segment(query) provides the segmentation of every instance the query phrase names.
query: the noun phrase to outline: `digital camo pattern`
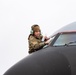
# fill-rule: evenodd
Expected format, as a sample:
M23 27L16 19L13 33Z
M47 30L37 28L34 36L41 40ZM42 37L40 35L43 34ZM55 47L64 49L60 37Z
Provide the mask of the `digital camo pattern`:
M29 42L29 53L31 53L41 49L45 46L45 44L42 40L42 38L38 37L40 38L37 38L32 35L29 37L28 44Z

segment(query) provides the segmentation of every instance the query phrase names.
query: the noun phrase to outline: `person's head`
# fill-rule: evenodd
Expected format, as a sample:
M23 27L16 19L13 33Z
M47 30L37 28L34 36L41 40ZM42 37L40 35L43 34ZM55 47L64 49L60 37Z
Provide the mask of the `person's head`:
M31 26L31 34L32 34L37 37L39 37L41 33L41 31L39 25L35 24Z

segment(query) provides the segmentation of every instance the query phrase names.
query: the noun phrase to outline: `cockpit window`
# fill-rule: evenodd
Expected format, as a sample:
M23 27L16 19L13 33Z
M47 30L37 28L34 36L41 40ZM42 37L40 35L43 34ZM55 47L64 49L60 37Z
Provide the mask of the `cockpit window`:
M53 46L57 46L70 45L76 45L76 33L62 33L64 34L60 34L60 35L54 43Z

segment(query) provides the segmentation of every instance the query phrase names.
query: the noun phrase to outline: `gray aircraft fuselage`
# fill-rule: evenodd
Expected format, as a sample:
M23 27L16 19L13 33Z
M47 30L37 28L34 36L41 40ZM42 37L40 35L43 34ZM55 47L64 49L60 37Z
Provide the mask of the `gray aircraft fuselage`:
M31 54L16 64L5 73L4 75L76 75L76 46L69 47L67 46L65 47L57 47L59 48L55 47L49 47L36 52Z
M55 37L52 41L50 45L45 48L44 48L40 50L30 54L26 57L17 63L5 72L4 75L76 75L76 34L75 36L76 32L76 22L72 23L62 28L52 35L55 35L51 37ZM57 38L59 41L56 42ZM56 45L60 45L61 46L56 46ZM67 31L66 33L64 32ZM57 44L54 44L55 43Z

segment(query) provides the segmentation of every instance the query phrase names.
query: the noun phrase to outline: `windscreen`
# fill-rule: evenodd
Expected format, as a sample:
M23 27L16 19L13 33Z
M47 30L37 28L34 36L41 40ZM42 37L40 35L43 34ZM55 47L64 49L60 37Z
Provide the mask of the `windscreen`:
M76 33L62 33L64 34L60 34L60 35L54 43L53 46L57 46L68 45L76 45Z

